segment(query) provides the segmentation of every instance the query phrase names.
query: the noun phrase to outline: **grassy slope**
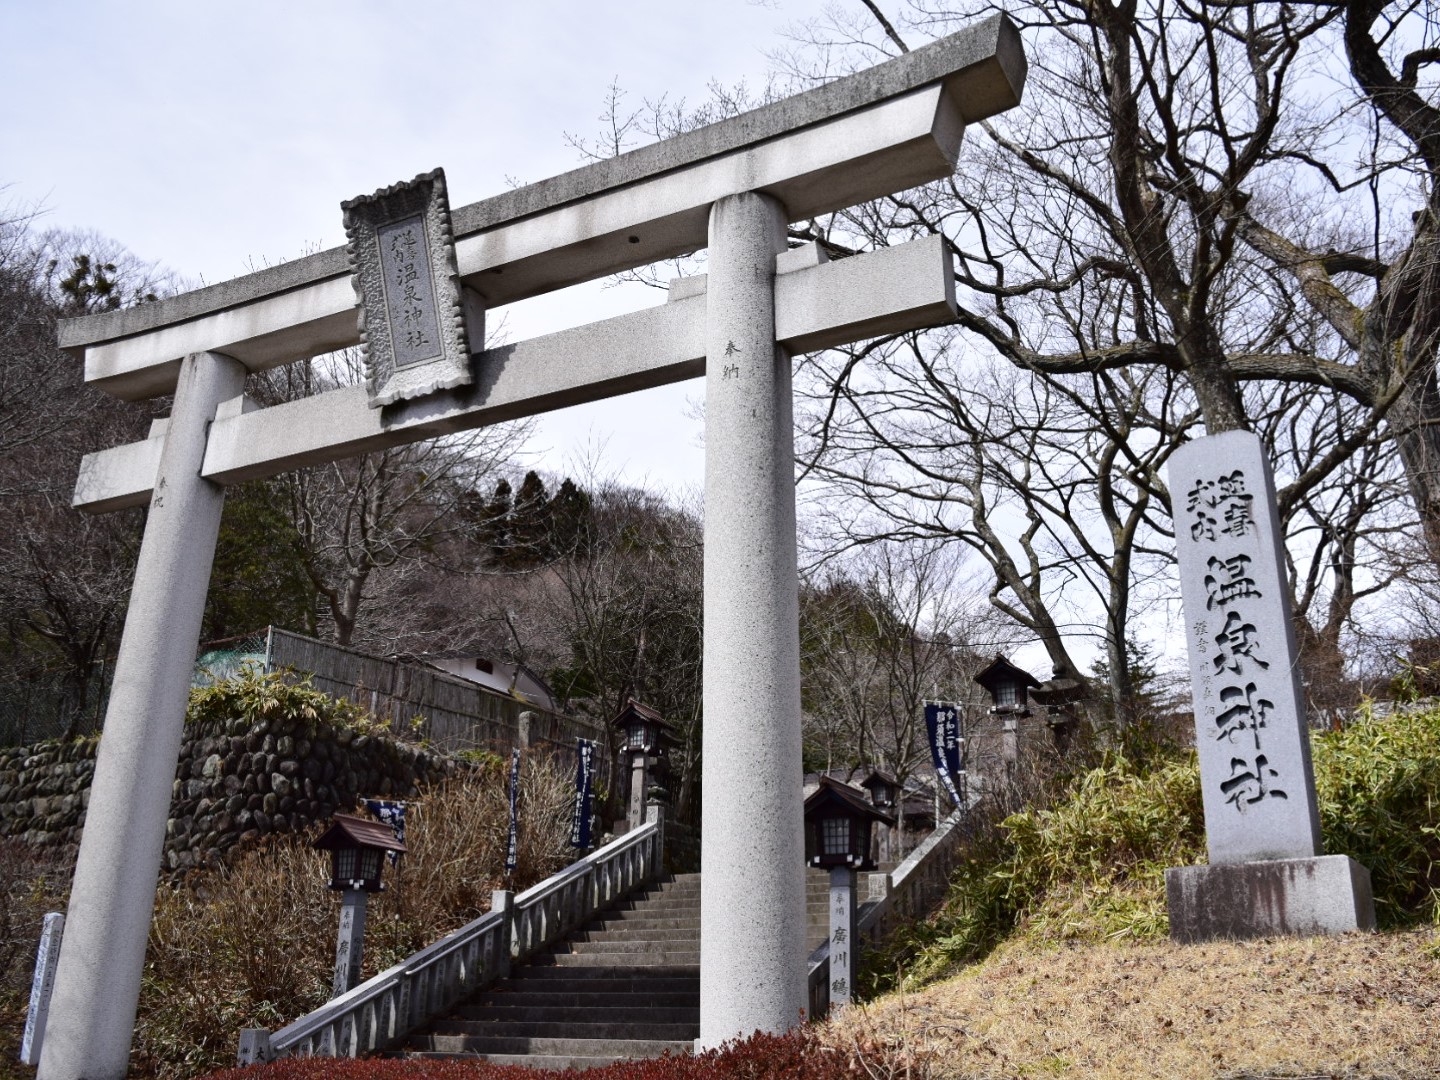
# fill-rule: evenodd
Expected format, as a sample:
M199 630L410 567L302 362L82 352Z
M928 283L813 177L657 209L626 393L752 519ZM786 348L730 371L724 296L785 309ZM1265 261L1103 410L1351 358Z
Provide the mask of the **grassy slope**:
M830 1024L829 1038L841 1044L879 1042L928 1062L931 1076L974 1078L1072 1076L1096 1080L1177 1080L1241 1076L1434 1077L1440 1074L1440 1008L1440 962L1429 929L1325 939L1283 939L1177 947L1164 942L1044 945L1022 940L1003 946L957 975L915 991L897 991Z
M1315 763L1326 852L1350 854L1371 869L1383 933L1328 939L1291 939L1181 947L1168 944L1163 891L1164 867L1203 860L1202 818L1193 755L1157 753L1144 764L1118 758L1075 780L1053 809L1016 815L958 873L950 900L936 918L901 935L881 962L903 975L876 978L891 993L834 1025L833 1038L907 1045L926 1059L937 1076L1213 1077L1218 1076L1440 1076L1440 1042L1435 1033L1440 956L1434 930L1440 862L1440 709L1432 705L1316 737Z

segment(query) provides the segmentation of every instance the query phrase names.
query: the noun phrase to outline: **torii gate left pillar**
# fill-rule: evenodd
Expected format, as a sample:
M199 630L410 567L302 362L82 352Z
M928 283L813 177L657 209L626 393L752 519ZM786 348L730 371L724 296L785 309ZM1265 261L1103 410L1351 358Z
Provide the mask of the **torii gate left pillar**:
M256 411L239 393L241 375L357 343L355 295L339 248L174 299L64 323L60 344L85 357L87 381L130 399L180 390L166 436L90 455L82 465L74 505L96 512L146 504L167 510L178 486L204 510L150 518L116 678L135 692L113 696L90 804L82 846L44 1043L39 1080L119 1080L126 1066L184 703L171 689L193 658L215 533L223 485L697 376L707 376L704 743L701 1046L798 1023L805 1002L802 819L790 355L953 320L953 276L943 238L933 236L832 264L814 247L784 253L786 221L803 220L943 176L953 169L965 125L1018 104L1026 64L1013 24L998 15L895 60L756 111L454 212L455 255L462 284L488 307L709 246L709 280L687 279L664 306L472 355L473 385L372 409L362 385ZM145 613L153 596L164 597L165 618ZM147 717L141 728L120 716L125 709Z
M745 1030L785 1031L797 1022L805 1006L805 901L794 461L790 358L775 340L775 258L785 247L786 210L772 198L752 193L725 198L711 208L706 322L703 760L701 879L701 1048L715 1047Z

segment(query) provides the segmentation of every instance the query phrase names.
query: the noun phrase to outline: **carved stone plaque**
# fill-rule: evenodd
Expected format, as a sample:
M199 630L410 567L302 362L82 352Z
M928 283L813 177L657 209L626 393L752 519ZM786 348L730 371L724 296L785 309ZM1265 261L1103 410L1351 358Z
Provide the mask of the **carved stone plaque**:
M1320 853L1319 823L1303 697L1298 681L1297 654L1274 485L1268 457L1259 438L1251 432L1231 431L1193 441L1174 453L1167 471L1173 499L1178 562L1191 663L1195 721L1209 860L1213 864L1311 857Z
M359 331L365 361L370 406L377 407L470 383L469 347L443 169L437 170L342 203L352 281L360 302Z

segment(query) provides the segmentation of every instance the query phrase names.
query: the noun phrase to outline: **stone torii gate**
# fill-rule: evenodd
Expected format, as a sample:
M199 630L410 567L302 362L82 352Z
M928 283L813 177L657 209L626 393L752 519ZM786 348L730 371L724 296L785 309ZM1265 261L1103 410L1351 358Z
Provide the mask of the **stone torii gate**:
M40 1065L40 1080L111 1080L126 1072L176 758L226 484L702 375L706 376L701 1046L797 1023L805 1003L800 701L790 356L954 319L951 259L939 236L831 263L816 245L786 250L786 225L951 174L966 126L1018 104L1027 68L1016 28L999 15L896 59L734 118L454 211L447 222L453 243L454 320L469 333L457 388L452 378L422 379L393 402L357 385L262 409L242 395L244 375L359 343L356 295L345 249L334 249L171 299L62 323L59 344L84 360L87 381L127 400L175 393L173 412L143 441L90 455L82 464L73 503L91 512L150 506L95 773ZM676 282L663 306L500 347L483 349L483 313L508 302L708 247L708 275Z

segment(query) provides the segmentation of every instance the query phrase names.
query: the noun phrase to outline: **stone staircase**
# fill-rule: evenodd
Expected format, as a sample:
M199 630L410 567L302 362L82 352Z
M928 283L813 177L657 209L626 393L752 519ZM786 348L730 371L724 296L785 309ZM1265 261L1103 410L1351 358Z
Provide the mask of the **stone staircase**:
M558 1069L608 1064L612 1061L691 1052L699 1031L700 874L681 874L665 880L602 914L580 931L523 966L409 1039L400 1056L419 1058L482 1057L492 1062ZM807 872L807 953L828 937L828 875L814 870Z
M611 1061L691 1052L699 1031L699 971L700 875L686 874L669 878L604 913L569 939L529 962L407 1041L402 1056L434 1058L482 1057L494 1062L558 1069L607 1064Z

